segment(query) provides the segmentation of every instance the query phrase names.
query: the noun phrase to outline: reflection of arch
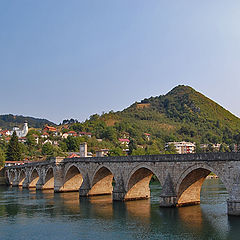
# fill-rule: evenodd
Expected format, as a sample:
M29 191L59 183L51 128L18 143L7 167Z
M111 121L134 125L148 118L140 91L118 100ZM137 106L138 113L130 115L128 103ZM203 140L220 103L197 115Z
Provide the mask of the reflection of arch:
M146 199L150 197L150 191L149 184L151 179L154 174L154 173L149 167L145 166L139 166L133 170L130 174L127 182L126 189L127 192L125 196L125 200L140 199ZM158 176L155 174L158 180L159 180Z
M95 172L93 176L92 185L91 189L88 194L89 195L101 195L112 194L113 188L112 184L113 180L113 175L110 169L104 166L100 166Z
M77 166L73 164L68 167L65 173L64 179L64 183L60 190L61 191L78 191L83 181L83 178Z
M54 177L53 168L52 167L48 168L48 169L45 175L44 182L44 186L43 184L42 189L54 189Z
M24 170L21 170L19 177L19 186L22 186L24 181L26 177L26 174Z
M212 172L213 172L218 176L225 186L228 192L229 188L229 187L226 180L222 175L221 173L207 165L203 164L199 164L189 168L185 171L183 173L180 177L177 183L177 189L176 187L177 197L177 204L178 206L187 205L199 204L200 202L200 194L202 185L207 176Z
M36 169L34 169L31 174L30 176L29 187L30 188L35 188L37 183L39 180L39 175Z

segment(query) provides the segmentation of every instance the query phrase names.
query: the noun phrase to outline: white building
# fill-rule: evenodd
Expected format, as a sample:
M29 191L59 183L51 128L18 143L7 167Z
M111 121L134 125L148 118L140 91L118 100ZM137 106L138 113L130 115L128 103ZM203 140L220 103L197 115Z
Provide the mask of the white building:
M26 137L26 136L28 133L28 123L24 123L23 129L21 131L18 127L14 127L12 131L10 131L10 135L12 135L15 130L16 134L19 138Z
M169 142L166 144L166 148L171 144L173 144L175 146L177 153L182 154L193 153L195 149L196 145L195 147L195 143L188 142L182 141L184 142Z

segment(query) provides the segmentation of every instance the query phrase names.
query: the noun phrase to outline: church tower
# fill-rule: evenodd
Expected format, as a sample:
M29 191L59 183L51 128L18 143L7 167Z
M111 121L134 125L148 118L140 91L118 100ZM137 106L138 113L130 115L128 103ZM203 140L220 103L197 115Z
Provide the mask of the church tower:
M22 137L25 137L28 133L28 123L26 122L25 121L24 126L22 132Z

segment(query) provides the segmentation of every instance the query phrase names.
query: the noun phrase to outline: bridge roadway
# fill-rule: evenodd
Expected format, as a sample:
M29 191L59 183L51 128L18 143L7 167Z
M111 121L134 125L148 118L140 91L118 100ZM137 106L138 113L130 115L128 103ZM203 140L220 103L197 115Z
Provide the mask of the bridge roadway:
M30 188L43 189L52 189L56 192L79 191L80 197L86 197L96 195L112 194L113 200L120 201L143 199L150 197L150 193L149 182L154 174L161 184L162 188L159 198L159 203L160 207L178 207L188 205L199 204L201 187L206 177L212 172L218 176L225 186L229 195L227 202L228 212L229 215L240 215L240 153L203 153L201 154L188 154L132 156L128 156L83 158L54 158L48 161L30 163L18 166L11 166L5 168L7 183L13 186L20 186Z

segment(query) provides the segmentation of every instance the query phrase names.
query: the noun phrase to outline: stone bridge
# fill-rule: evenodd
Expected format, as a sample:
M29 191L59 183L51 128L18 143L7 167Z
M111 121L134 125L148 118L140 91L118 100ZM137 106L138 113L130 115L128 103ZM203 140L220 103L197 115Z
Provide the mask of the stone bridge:
M240 153L203 153L205 154L165 155L133 156L119 157L69 158L56 158L43 162L30 163L19 166L6 167L6 175L7 183L13 186L20 186L28 188L35 188L40 190L49 189L54 189L55 192L79 191L80 197L86 197L96 195L112 194L112 199L118 201L133 200L149 198L150 194L149 182L154 174L162 186L159 201L160 207L173 207L196 204L200 204L200 193L203 182L208 175L212 172L216 174L224 184L229 195L227 203L229 215L240 215Z

